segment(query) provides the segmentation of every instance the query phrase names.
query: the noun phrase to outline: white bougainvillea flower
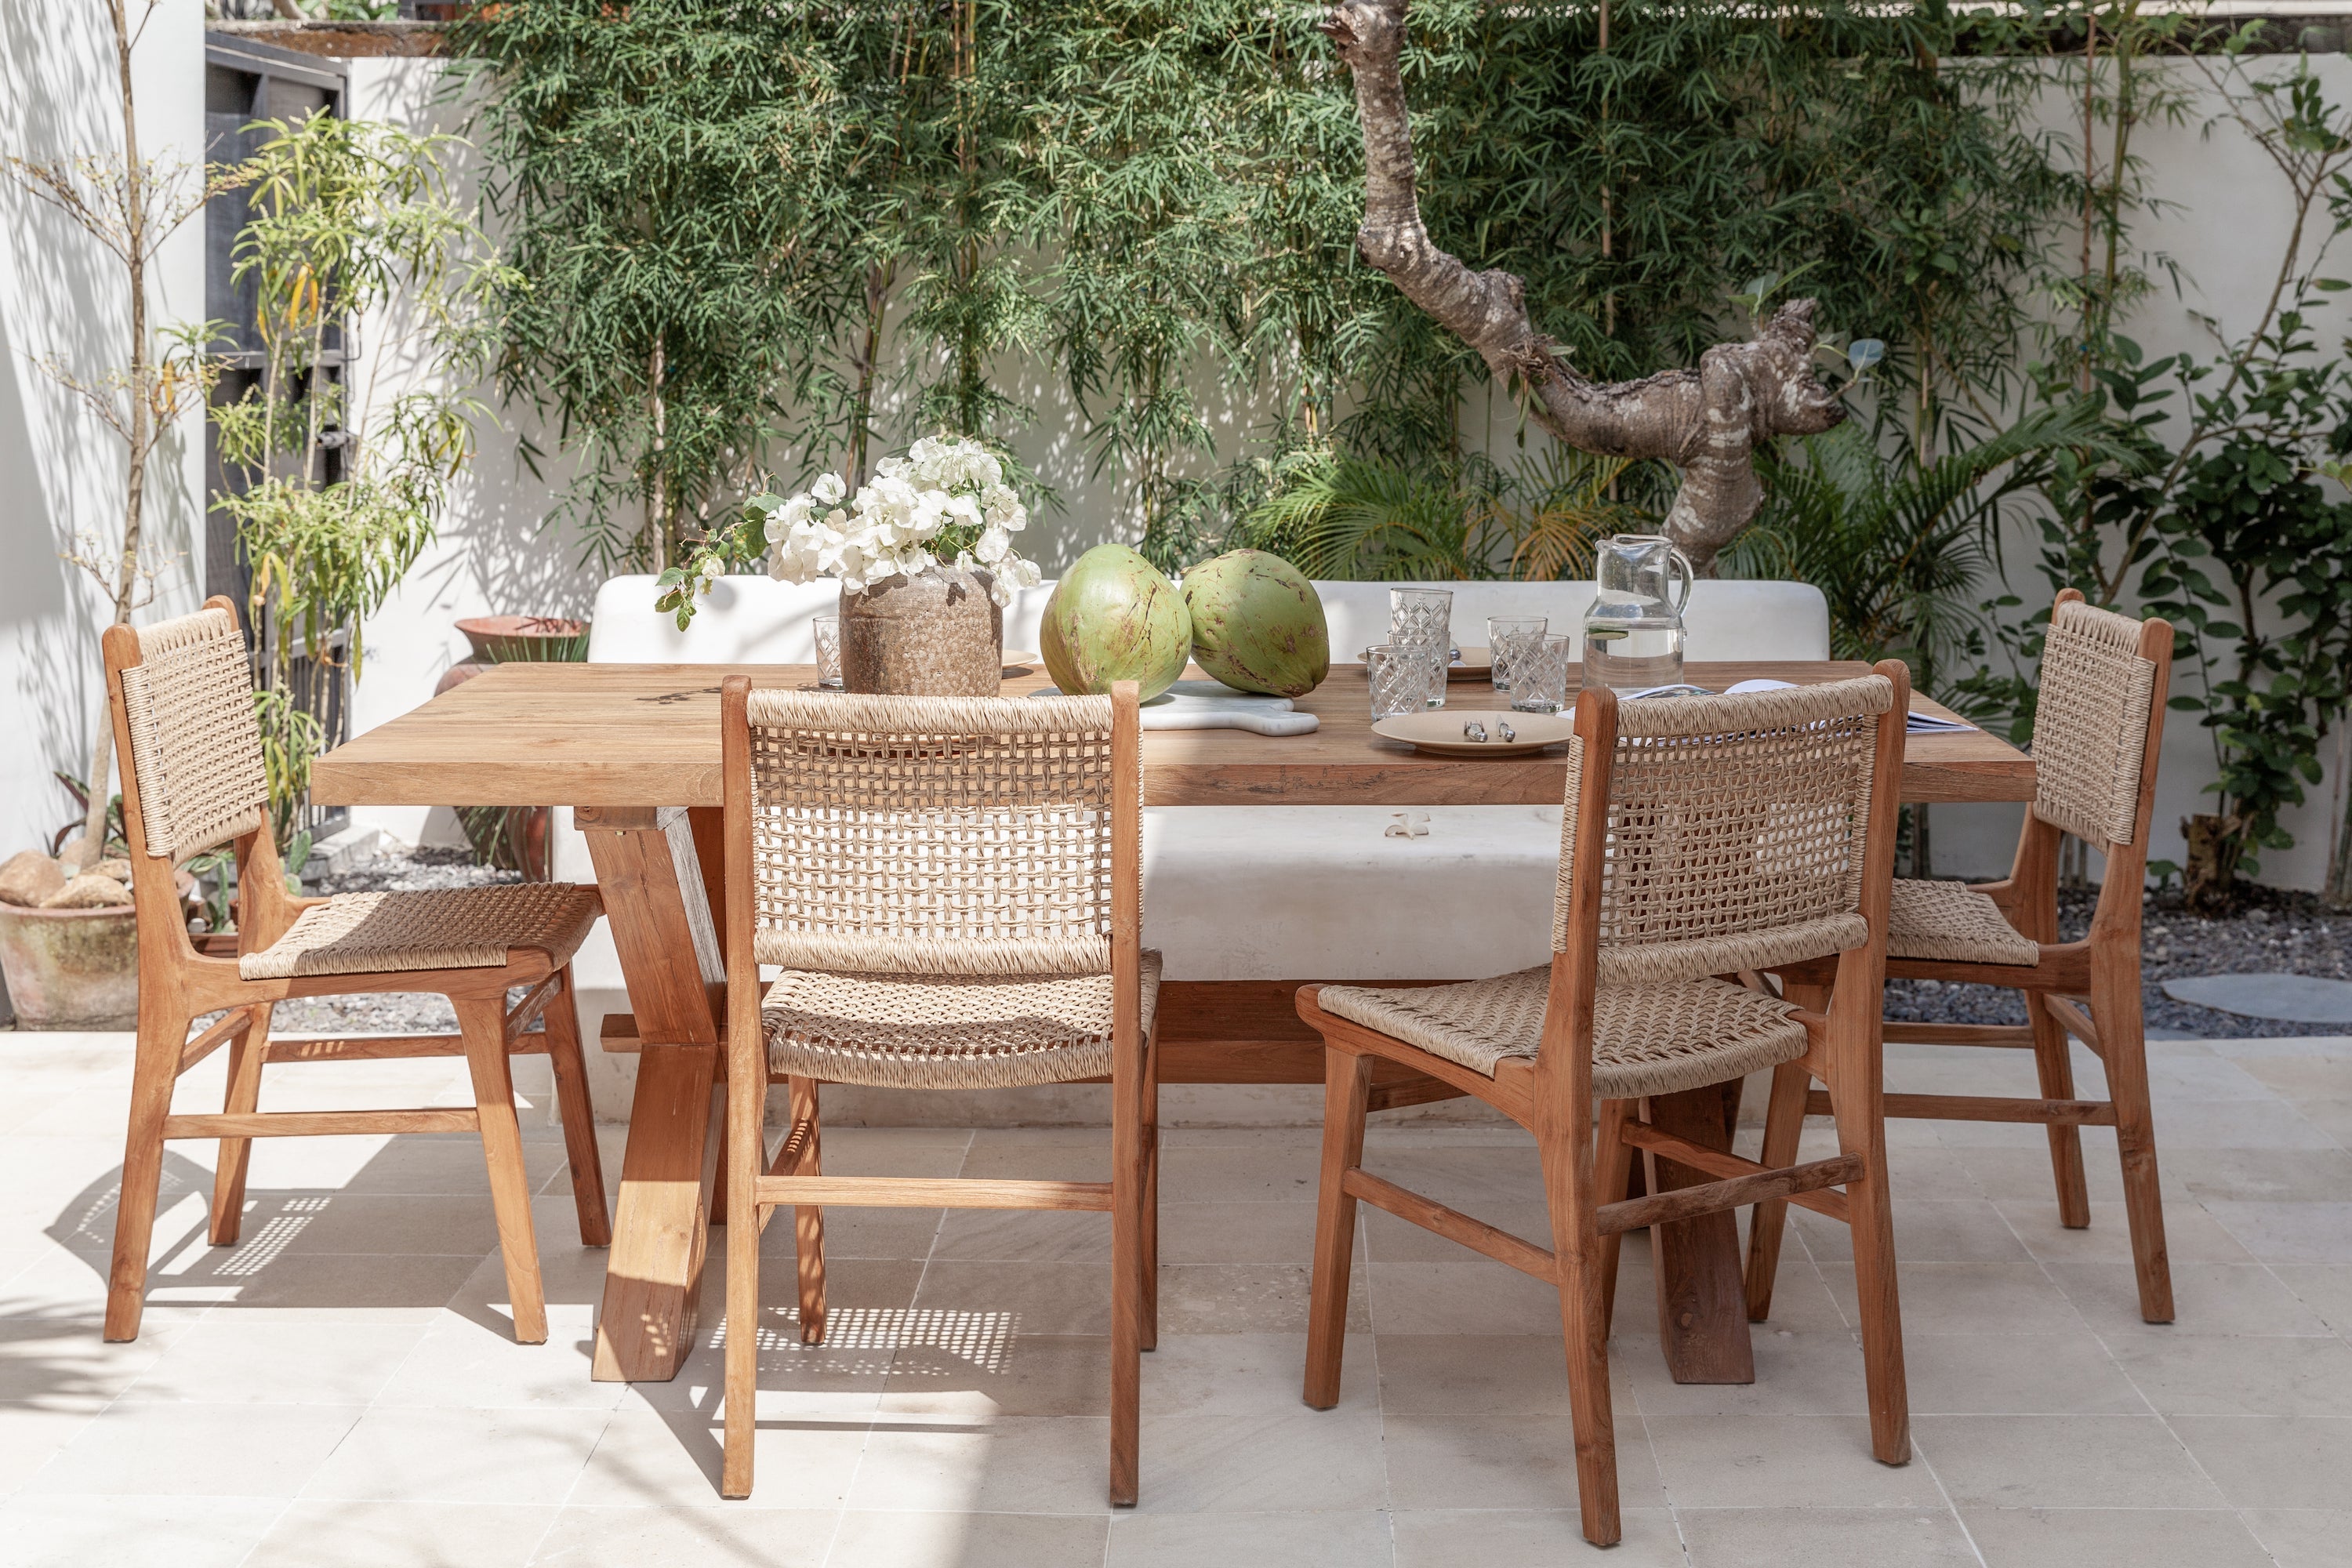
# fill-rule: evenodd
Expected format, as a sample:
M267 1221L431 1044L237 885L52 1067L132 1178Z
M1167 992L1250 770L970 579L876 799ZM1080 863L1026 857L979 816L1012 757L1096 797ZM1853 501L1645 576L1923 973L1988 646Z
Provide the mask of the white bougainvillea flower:
M770 572L779 580L803 584L831 575L854 593L894 577L934 575L950 564L948 548L954 547L952 565L990 573L992 596L1002 605L1017 588L1036 584L1039 571L1012 552L1012 536L1025 529L1029 518L1000 460L979 443L958 437L926 437L877 464L871 479L853 494L838 474L822 473L803 492L769 507L760 533L772 551Z

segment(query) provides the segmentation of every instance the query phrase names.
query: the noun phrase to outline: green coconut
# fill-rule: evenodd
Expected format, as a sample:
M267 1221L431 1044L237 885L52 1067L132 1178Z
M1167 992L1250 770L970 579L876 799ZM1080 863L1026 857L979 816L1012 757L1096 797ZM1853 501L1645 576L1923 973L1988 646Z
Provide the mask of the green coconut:
M1184 602L1172 583L1139 552L1125 545L1107 542L1087 552L1061 577L1046 605L1040 626L1040 654L1057 688L1068 694L1105 694L1116 680L1136 680L1145 700L1162 693L1181 677L1191 655L1192 627Z
M1193 658L1206 673L1238 690L1295 698L1312 690L1326 678L1330 665L1327 619L1318 595L1305 575L1282 558L1253 549L1224 552L1189 570L1183 577L1182 595L1191 619Z

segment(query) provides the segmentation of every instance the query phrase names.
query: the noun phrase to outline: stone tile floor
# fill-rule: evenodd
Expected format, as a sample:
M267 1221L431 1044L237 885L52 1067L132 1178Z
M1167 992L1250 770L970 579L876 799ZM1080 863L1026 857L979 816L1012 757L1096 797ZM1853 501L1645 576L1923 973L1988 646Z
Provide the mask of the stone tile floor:
M797 1345L783 1226L770 1232L755 1499L716 1498L720 1268L711 1268L698 1350L676 1383L627 1388L588 1380L586 1353L604 1256L579 1247L552 1128L532 1129L553 1334L544 1347L513 1345L476 1146L460 1138L271 1141L257 1149L242 1245L205 1247L210 1146L173 1144L146 1330L133 1345L102 1345L98 1330L127 1078L124 1037L11 1036L0 1053L0 1564L474 1568L540 1563L966 1568L1162 1564L1507 1568L1581 1561L1553 1300L1530 1281L1378 1214L1365 1226L1343 1403L1317 1414L1297 1399L1315 1163L1312 1129L1171 1130L1165 1160L1163 1342L1145 1363L1142 1508L1112 1515L1103 1505L1107 1227L1101 1216L834 1211L834 1343ZM2039 1130L1902 1123L1892 1129L1916 1458L1897 1469L1868 1458L1843 1233L1801 1214L1750 1387L1676 1387L1658 1360L1645 1252L1630 1247L1613 1359L1626 1538L1614 1564L2210 1568L2352 1563L2352 1039L2161 1042L2152 1047L2180 1321L2157 1329L2137 1321L2109 1134L2088 1133L2095 1219L2083 1233L2056 1226ZM1373 1167L1526 1234L1543 1231L1531 1150L1509 1131L1401 1125L1374 1134ZM1100 1132L849 1128L828 1134L831 1171L1098 1175ZM274 1068L267 1108L461 1101L460 1067L434 1062ZM1889 1077L1902 1087L1969 1092L2025 1088L2007 1053L1896 1047ZM218 1057L183 1088L184 1106L218 1094Z

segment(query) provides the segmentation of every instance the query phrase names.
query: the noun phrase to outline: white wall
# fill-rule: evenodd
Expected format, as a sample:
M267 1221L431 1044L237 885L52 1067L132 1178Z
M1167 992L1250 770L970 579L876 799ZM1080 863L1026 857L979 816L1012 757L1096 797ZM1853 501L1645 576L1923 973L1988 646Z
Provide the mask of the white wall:
M87 574L58 558L83 533L98 536L109 555L120 546L126 468L125 447L36 362L54 353L77 374L95 379L130 357L126 272L60 213L0 184L0 858L46 837L74 812L50 769L86 773L103 694L97 635L110 618L108 597ZM103 5L12 4L0 5L0 150L39 162L86 151L121 151L121 110L111 34ZM202 166L204 85L201 0L162 0L133 59L142 154ZM183 422L158 450L147 474L145 516L159 597L137 616L144 622L194 607L202 580L203 432L200 416ZM199 214L172 237L150 269L150 319L159 324L204 315L203 219Z

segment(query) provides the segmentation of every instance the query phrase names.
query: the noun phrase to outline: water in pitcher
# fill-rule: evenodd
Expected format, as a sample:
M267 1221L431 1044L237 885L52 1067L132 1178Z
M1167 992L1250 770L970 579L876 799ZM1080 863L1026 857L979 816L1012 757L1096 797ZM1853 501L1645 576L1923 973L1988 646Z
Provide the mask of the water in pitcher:
M1678 683L1684 679L1685 630L1678 616L1617 620L1586 626L1583 651L1583 684L1624 692Z

